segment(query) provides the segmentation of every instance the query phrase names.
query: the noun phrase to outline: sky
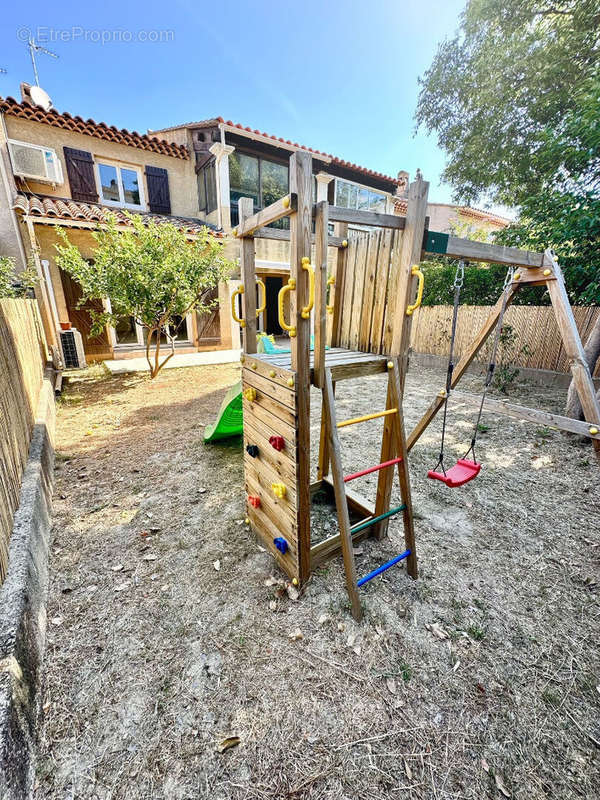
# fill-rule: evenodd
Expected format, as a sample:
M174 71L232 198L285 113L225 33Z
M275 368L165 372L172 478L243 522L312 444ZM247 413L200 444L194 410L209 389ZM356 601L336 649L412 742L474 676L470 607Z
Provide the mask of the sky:
M415 137L414 113L419 91L418 80L433 60L438 43L455 32L465 0L299 0L214 0L210 2L179 0L92 3L31 1L4 5L0 60L0 95L19 97L19 82L33 82L33 71L26 43L30 34L59 57L37 55L40 85L49 93L57 110L140 132L218 116L318 149L394 177L401 168L414 175L418 167L431 183L430 201L451 203L451 188L439 182L446 158L433 137L420 130Z

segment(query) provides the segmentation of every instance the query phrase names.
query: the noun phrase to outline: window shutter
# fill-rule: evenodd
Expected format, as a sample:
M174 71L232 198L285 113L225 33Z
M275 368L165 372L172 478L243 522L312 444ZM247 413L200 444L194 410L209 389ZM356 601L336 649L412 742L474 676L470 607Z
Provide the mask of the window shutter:
M145 172L147 180L148 194L148 203L151 212L171 215L171 210L170 197L168 179L168 173L166 169L150 166L146 166Z
M68 177L71 190L71 195L73 200L97 203L98 199L92 154L86 151L64 147L64 152Z

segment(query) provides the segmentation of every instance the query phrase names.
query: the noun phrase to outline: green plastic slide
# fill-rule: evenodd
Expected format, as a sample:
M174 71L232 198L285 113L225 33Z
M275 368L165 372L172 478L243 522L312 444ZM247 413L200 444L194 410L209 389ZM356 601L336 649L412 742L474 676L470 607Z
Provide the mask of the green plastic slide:
M228 391L222 403L215 423L206 427L204 433L204 442L211 442L242 434L243 430L242 389L242 382L240 381L231 387Z

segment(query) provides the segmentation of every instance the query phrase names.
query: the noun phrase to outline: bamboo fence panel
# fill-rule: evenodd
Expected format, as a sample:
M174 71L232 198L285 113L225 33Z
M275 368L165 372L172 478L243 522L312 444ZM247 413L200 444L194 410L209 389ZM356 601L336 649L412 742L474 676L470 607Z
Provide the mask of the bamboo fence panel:
M46 345L36 300L2 299L0 303L0 584L4 579L7 572L9 543L12 529L14 512L18 508L22 475L26 464L40 390L42 384L46 355Z
M548 306L512 306L507 309L504 320L504 326L511 325L514 336L514 343L504 348L505 352L500 351L500 358L517 366L548 370L567 374L570 369L552 307ZM417 352L447 357L453 308L449 306L428 306L420 309L414 316L411 334L411 348ZM455 361L459 361L460 356L469 346L491 310L490 306L461 306L459 313L455 346ZM600 307L573 307L574 316L583 344L600 316ZM479 361L485 361L489 356L493 340L492 335L479 355ZM600 362L594 370L594 377L600 377Z

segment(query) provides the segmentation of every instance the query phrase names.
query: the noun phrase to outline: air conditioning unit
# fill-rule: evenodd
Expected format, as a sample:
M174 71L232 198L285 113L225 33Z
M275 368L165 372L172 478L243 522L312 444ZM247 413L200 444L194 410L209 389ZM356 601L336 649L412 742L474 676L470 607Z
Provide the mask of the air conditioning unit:
M65 369L80 369L86 367L85 355L81 333L75 327L68 330L60 332L60 340L63 357L63 361Z
M61 162L53 149L34 144L9 139L8 144L14 174L20 177L32 179L38 182L54 184L62 184L64 181Z

